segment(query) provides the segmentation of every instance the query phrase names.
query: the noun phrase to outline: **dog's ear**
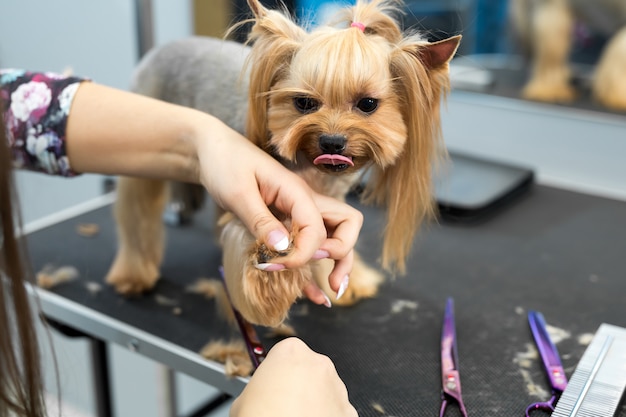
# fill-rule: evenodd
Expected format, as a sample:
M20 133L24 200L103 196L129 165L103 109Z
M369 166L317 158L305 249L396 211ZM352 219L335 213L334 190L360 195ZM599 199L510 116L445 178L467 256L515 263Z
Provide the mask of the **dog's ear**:
M248 5L250 8L256 19L263 18L266 14L266 10L264 6L262 5L260 1L256 0L248 0Z
M422 222L435 216L435 209L432 176L433 164L446 153L441 136L440 115L440 106L441 98L449 89L449 77L448 64L459 44L460 35L440 42L429 43L419 39L405 39L392 55L390 67L394 81L394 89L403 104L401 111L407 127L407 139L404 150L394 165L377 173L367 188L366 198L387 207L387 221L381 261L384 269L405 273L405 261L410 251L416 231Z
M295 40L299 40L304 35L305 31L296 24L290 17L289 12L286 8L283 10L270 10L264 7L259 0L248 0L248 4L254 16L254 25L251 32L249 41L262 36L275 36Z
M267 124L267 113L269 94L274 84L284 77L288 72L291 60L307 32L291 20L287 11L268 10L257 0L248 0L249 5L255 17L253 26L248 37L248 42L254 43L248 59L248 67L250 75L248 116L246 126L246 135L252 142L264 149L269 139Z
M430 70L437 70L447 66L450 61L454 56L459 46L462 36L458 35L437 42L427 43L420 48L419 49L419 53L422 61L425 67Z

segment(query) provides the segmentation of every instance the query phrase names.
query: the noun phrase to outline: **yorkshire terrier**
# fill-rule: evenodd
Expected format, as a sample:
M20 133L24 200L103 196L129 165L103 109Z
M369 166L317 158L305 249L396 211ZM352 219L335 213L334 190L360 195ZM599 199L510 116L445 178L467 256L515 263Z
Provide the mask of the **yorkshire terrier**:
M602 0L590 1L568 0L547 0L543 1L523 0L512 0L510 10L516 33L524 46L530 53L532 62L531 75L521 94L526 98L539 101L568 103L576 98L575 88L571 84L572 71L569 62L569 56L575 31L574 26L576 21L581 21L600 33L610 36L610 40L603 51L592 78L592 93L595 100L607 108L619 111L626 111L626 37L626 2L622 0Z
M386 207L386 223L381 259L383 268L393 273L404 273L406 260L419 225L434 214L431 172L436 159L445 154L440 127L440 104L449 87L449 63L458 48L460 35L431 43L416 33L403 33L393 15L400 11L400 1L358 0L355 6L343 9L334 24L308 31L295 23L286 12L266 9L259 0L247 0L254 16L247 46L228 41L205 38L194 38L172 43L149 53L136 71L134 91L168 101L197 108L217 116L299 175L317 192L342 200L356 185L363 185L363 200ZM281 271L263 271L256 267L286 253L272 251L256 240L237 218L228 212L221 220L225 282L233 305L250 323L275 327L284 321L292 304L301 296L304 285L312 280L328 295L334 295L327 281L334 262L328 259L315 260L300 268ZM120 247L106 280L122 293L136 293L151 288L158 279L164 238L161 216L167 196L165 182L124 178L120 180L116 212ZM347 292L333 304L346 305L377 294L383 275L356 256ZM293 236L298 233L297 226L284 219ZM240 124L246 115L245 128Z

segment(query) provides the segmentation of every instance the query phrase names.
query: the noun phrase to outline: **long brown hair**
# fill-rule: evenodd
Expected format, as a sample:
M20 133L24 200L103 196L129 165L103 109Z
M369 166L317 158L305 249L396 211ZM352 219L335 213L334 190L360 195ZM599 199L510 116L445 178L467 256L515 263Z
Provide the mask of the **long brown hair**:
M16 232L21 223L14 184L10 151L7 141L3 117L0 117L0 417L12 416L45 417L45 410L40 353L36 335L34 318L30 306L28 294L24 285L32 276L25 260L25 252ZM0 105L0 115L4 113Z

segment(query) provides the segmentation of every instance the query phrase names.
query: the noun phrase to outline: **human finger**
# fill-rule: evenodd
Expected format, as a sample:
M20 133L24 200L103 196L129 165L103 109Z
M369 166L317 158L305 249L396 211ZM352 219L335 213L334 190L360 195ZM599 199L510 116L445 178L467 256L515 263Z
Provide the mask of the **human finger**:
M330 288L336 292L336 299L341 298L349 284L349 278L354 262L354 251L352 250L344 257L335 261L335 264L328 278Z
M303 292L306 297L312 302L319 305L324 305L329 308L332 307L332 303L326 294L315 284L315 283L311 282L303 288Z
M311 194L312 192L305 183L298 178L291 187L281 187L276 193L276 197L273 203L275 208L284 214L290 217L294 235L293 248L288 255L277 260L290 268L302 266L311 260L327 238L327 231L322 214Z
M363 216L361 212L350 206L337 200L324 196L318 194L313 196L319 208L328 234L320 249L327 251L332 259L342 259L353 249L357 241L363 222Z
M263 242L270 248L279 252L285 251L289 248L290 242L290 233L282 222L279 221L271 212L261 195L256 193L250 193L244 196L240 196L238 203L230 205L230 209L244 224L249 231L259 240Z

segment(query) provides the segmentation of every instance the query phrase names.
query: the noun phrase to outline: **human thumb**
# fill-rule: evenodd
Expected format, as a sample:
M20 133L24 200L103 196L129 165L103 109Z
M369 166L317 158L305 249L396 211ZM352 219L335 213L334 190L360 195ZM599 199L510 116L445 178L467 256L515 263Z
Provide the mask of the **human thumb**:
M252 201L248 201L233 208L235 213L245 225L248 230L254 235L257 240L265 243L269 249L279 252L285 251L289 248L290 242L289 233L286 228L271 212L261 199L255 199Z
M284 232L284 228L280 229L274 229L269 232L266 236L266 244L273 249L278 252L282 252L288 249L290 242L288 235Z

